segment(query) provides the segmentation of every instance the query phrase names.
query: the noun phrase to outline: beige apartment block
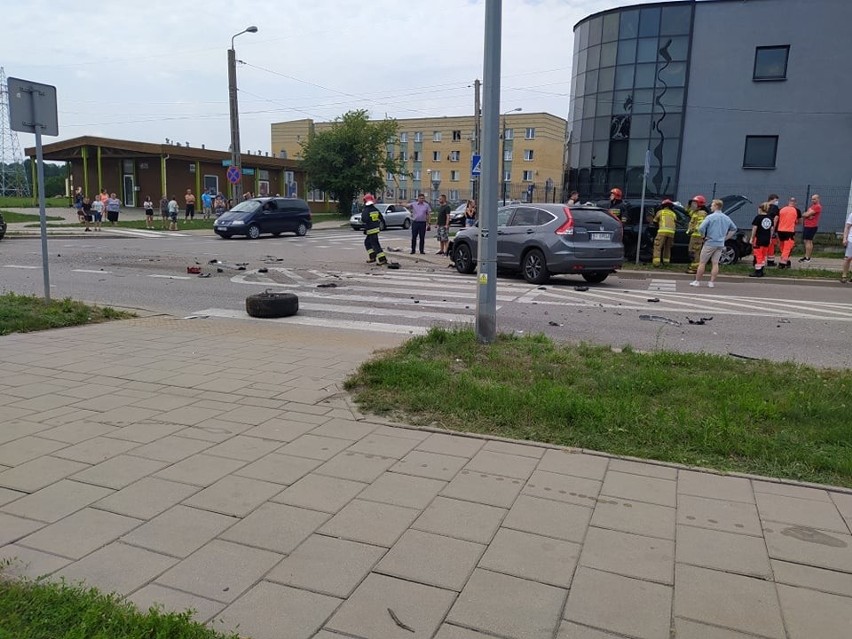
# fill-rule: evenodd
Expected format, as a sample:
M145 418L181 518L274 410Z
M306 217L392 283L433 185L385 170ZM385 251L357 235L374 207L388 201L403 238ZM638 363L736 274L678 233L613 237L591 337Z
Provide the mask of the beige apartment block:
M382 196L385 201L408 201L423 191L431 201L444 193L450 201L462 201L473 196L475 185L471 178L471 162L476 146L474 116L450 116L442 117L399 119L398 139L388 142L387 151L393 157L404 161L408 174L386 175L386 188ZM553 201L562 198L563 180L563 165L567 123L565 119L546 113L519 113L501 115L500 172L504 180L499 197L505 195L508 199ZM299 159L301 152L301 144L312 131L319 132L331 126L330 122L314 122L311 118L271 124L272 149L278 158ZM309 192L308 199L325 199L325 193Z

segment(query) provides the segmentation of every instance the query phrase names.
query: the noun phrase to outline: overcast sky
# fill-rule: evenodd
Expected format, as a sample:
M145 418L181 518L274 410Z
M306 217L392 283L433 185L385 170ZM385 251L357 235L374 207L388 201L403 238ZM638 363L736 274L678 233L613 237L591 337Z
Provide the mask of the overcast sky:
M236 38L240 113L242 149L270 151L270 123L308 117L326 121L354 108L366 108L375 119L473 114L473 80L482 77L485 0L289 0L191 1L185 0L31 0L4 4L4 32L0 44L0 63L8 75L57 86L60 139L91 135L158 143L169 139L226 151L229 143L227 53L232 35L253 24L260 30ZM597 11L641 2L637 0L503 0L501 111L517 108L568 117L574 23ZM32 135L19 134L22 147L35 143Z

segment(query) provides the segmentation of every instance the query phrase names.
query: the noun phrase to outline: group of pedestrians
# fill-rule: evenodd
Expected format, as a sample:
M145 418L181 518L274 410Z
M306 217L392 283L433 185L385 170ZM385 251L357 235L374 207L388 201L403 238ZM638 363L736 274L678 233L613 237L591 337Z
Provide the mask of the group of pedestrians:
M100 193L91 198L83 193L82 188L78 186L74 195L74 205L77 212L79 222L85 225L85 232L100 231L105 214L110 224L115 226L118 221L121 204L121 200L117 198L115 193L107 193L106 189L101 189Z

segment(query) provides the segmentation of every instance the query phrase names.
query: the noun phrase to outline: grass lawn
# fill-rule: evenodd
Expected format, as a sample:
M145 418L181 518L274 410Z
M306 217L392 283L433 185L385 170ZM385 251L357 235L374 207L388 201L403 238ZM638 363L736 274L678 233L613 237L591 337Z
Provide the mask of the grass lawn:
M58 583L6 580L0 574L0 639L237 639L237 635L219 633L193 621L188 613L169 613L153 608L146 612L142 612L116 595L105 595L96 590Z
M213 218L207 220L197 217L193 220L185 220L179 216L178 221L178 230L213 230ZM349 220L342 218L336 214L312 214L312 222L315 224L326 221L339 221L342 226L347 224ZM115 226L119 228L140 229L146 229L146 223L145 219L132 220L120 219ZM11 219L4 211L4 217L7 222L35 222L29 226L38 227L38 215L33 216L9 213L21 219ZM162 218L158 215L154 215L154 230L163 230ZM79 227L84 226L78 222L69 222L71 223L51 224L52 227ZM101 227L108 228L113 226L105 219ZM62 220L58 217L48 217L48 220Z
M823 279L838 280L841 272L834 270L804 267L793 260L794 264L793 269L780 269L773 267L767 267L765 271L766 277L776 277L788 279ZM662 273L686 273L688 264L670 264L658 267L645 263L636 264L631 261L626 261L622 267L623 271L634 271ZM720 265L720 275L736 275L747 276L755 271L751 263L751 258L746 258L746 260L734 265ZM708 264L706 271L705 278L709 277L710 265ZM832 257L828 255L815 254L814 257Z
M39 207L38 196L29 198L24 197L0 196L0 208L28 208ZM46 198L45 203L46 208L59 207L59 208L68 206L69 202L68 198L62 197L60 198Z
M4 210L2 213L4 220L8 223L31 222L39 223L39 214L23 214ZM46 215L46 220L50 221L61 220L65 218L57 216Z
M362 410L419 424L589 449L617 454L852 487L852 423L849 418L852 372L742 360L704 354L615 352L607 347L587 345L558 345L544 336L502 336L492 345L477 344L473 331L431 330L429 334L415 339L366 363L346 383Z
M0 336L18 332L27 332L92 323L98 323L110 320L132 318L132 314L107 307L90 306L67 298L46 302L43 298L7 293L0 296Z

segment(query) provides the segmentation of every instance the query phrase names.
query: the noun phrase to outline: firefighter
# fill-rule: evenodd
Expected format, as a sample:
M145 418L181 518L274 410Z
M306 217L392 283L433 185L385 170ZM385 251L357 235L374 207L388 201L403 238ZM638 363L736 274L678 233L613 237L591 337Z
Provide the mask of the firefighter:
M623 194L620 188L615 187L610 190L610 199L604 208L608 208L611 215L622 222L626 221L626 212L628 205L623 199Z
M367 263L377 263L381 265L387 265L387 259L379 241L379 234L382 221L382 216L379 210L374 206L375 202L375 198L372 194L368 193L363 196L364 207L361 216L362 224L364 225L365 239L365 246L367 251L368 257Z
M666 199L661 202L661 207L657 212L653 219L652 223L657 226L657 231L654 243L652 264L655 268L669 263L671 258L671 252L675 231L677 218L675 213L671 208L672 202L670 199Z
M687 230L687 234L689 238L689 245L688 250L690 259L690 263L687 273L694 274L697 272L699 258L704 241L703 237L698 230L699 227L707 215L706 204L706 198L700 194L693 197L688 204L688 211L690 215L690 221Z

